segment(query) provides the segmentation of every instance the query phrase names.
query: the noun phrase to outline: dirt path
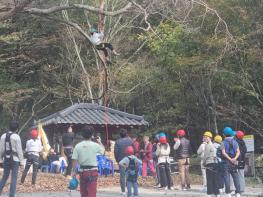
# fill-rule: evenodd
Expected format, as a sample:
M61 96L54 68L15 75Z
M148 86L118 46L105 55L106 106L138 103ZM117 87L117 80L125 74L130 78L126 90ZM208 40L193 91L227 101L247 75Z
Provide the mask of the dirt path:
M139 191L141 197L163 197L161 196L167 197L171 196L184 197L204 197L207 195L206 194L199 191L200 186L195 185L190 191L182 191L178 190L170 191L162 191L154 189L150 189L140 188ZM68 197L80 197L80 196L79 192L75 191L70 191L72 192L67 191L69 192L41 192L27 193L23 193L17 194L17 197ZM121 197L119 190L121 190L117 187L110 187L112 188L107 188L99 189L97 196L98 197ZM243 197L263 197L263 188L247 188L247 189L246 193L241 196ZM7 195L3 195L3 197L7 197Z

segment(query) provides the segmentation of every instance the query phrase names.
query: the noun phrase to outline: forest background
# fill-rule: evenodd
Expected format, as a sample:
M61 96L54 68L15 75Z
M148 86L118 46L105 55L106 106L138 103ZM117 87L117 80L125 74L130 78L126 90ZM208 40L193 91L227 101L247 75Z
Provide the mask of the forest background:
M185 128L192 139L201 139L202 133L207 129L219 134L224 126L231 126L235 129L242 130L262 138L263 134L263 21L263 1L255 0L113 0L1 0L0 7L0 131L5 130L11 117L19 120L22 132L26 132L35 120L46 116L78 102L93 102L127 112L143 115L151 125L142 131L150 133L161 131L169 133L180 128ZM111 56L112 65L104 64L100 52L96 51L89 40L89 27L95 27L105 31L105 41L111 42L121 56ZM257 146L261 145L258 139Z

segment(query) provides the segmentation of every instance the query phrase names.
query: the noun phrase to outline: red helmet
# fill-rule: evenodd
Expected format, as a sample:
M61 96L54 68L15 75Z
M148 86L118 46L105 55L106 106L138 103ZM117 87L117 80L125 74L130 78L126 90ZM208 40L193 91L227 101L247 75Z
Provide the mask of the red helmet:
M177 131L177 135L180 137L182 137L186 135L185 132L186 131L182 129Z
M160 143L162 144L166 144L167 142L167 138L165 136L161 136L159 140Z
M134 153L134 148L131 146L127 146L129 147L126 147L125 151L126 155L133 155Z
M38 137L38 131L35 129L34 128L31 132L31 137L35 139L36 138Z
M244 132L242 131L237 131L236 133L236 137L239 139L243 139L244 136Z

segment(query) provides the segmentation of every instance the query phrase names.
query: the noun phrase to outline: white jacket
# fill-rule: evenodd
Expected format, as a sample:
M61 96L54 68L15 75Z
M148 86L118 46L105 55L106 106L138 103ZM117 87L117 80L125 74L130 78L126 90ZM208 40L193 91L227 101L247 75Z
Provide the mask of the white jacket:
M166 143L167 147L166 148L165 144L162 144L158 143L157 146L156 154L158 158L158 164L162 163L166 163L166 162L170 163L170 156L169 158L170 152L170 147L168 143Z

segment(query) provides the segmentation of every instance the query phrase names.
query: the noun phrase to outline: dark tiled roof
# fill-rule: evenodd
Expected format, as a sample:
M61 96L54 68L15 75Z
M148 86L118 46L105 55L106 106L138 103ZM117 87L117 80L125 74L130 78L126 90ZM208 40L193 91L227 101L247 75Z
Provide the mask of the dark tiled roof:
M109 125L122 125L137 126L141 126L148 125L148 122L144 120L143 116L139 116L132 114L127 113L116 110L95 104L87 103L78 103L56 113L44 118L38 121L44 126L52 124L82 124L101 125L105 125L106 123Z

